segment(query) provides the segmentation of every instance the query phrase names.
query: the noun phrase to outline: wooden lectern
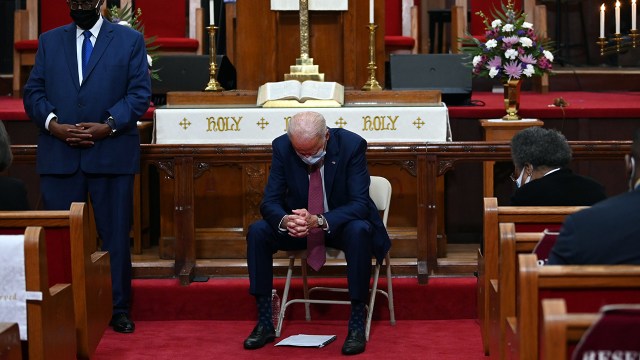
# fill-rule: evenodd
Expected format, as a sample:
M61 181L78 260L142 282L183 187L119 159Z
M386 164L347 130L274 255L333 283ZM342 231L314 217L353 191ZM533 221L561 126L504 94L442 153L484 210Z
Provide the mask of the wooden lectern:
M232 45L233 62L237 71L237 88L244 90L257 90L259 86L267 82L284 81L284 74L290 73L290 67L300 55L300 34L299 13L295 11L271 11L270 1L263 1L240 1L235 4L236 25L228 31L235 33ZM347 11L309 11L310 32L309 37L310 55L325 75L325 80L339 82L347 88L359 89L365 84L369 77L367 66L369 62L369 0L349 0ZM385 31L384 0L374 0L375 14L374 21L378 26L376 33L376 79L384 79L384 35Z

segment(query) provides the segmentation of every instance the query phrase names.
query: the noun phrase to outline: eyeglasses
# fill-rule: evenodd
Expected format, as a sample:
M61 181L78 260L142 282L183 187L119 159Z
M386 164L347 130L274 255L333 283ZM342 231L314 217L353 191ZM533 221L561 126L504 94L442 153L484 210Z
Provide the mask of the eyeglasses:
M90 10L94 8L94 2L93 0L81 1L82 2L74 1L70 1L68 0L67 2L71 10L80 10L78 9L86 10Z

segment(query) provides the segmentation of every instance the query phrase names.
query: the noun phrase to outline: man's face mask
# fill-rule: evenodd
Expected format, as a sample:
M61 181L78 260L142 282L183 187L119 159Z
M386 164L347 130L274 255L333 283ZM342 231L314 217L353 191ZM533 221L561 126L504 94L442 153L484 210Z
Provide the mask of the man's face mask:
M523 182L523 178L526 168L527 167L523 167L522 172L521 170L519 177L515 180L517 188L519 188L523 185L522 180ZM530 182L532 176L528 175L524 182L524 184Z
M326 152L323 147L323 149L319 150L315 155L307 156L303 156L299 154L298 154L302 161L306 163L308 165L314 165L320 161L326 154Z
M101 2L99 0L94 7L85 11L81 6L74 10L70 10L70 16L73 20L77 26L78 26L82 29L87 30L91 29L99 19L99 12L98 8Z

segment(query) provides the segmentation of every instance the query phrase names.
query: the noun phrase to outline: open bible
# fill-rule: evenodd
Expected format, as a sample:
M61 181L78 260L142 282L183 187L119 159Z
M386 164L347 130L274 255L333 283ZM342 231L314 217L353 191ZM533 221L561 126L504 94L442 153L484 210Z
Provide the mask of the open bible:
M257 102L257 106L268 107L340 107L344 102L344 87L336 82L324 82L309 80L302 82L295 80L289 80L278 82L270 82L260 86L258 91Z

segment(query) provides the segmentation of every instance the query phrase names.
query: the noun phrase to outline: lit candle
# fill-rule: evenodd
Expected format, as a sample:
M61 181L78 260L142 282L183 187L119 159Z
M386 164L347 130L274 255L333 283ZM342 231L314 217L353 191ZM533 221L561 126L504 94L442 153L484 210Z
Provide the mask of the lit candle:
M631 10L632 12L632 23L631 30L636 30L636 0L632 0Z
M605 36L605 5L604 2L601 6L600 11L600 38L604 38Z
M369 22L372 23L374 23L374 0L370 0L369 18Z
M616 30L615 32L616 34L620 34L620 2L621 1L617 0L615 6L615 20Z
M212 27L215 23L214 16L214 0L209 0L209 10L210 24Z

